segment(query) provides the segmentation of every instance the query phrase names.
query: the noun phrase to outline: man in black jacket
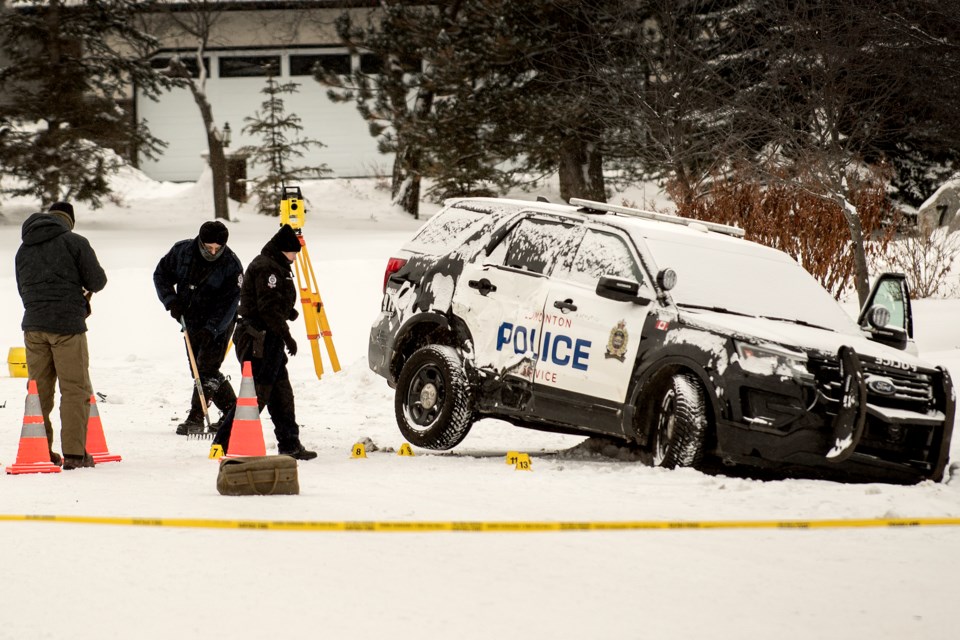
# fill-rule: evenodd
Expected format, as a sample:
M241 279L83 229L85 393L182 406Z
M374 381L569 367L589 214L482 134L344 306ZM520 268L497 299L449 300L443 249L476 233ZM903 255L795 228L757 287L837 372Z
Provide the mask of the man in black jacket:
M73 232L75 219L72 204L57 201L48 211L31 215L22 225L22 244L15 257L17 287L25 309L22 325L29 376L36 381L52 463L61 464L61 458L52 451L53 431L50 416L53 407L55 386L59 380L62 460L64 470L95 466L94 460L85 450L87 426L93 389L90 381L86 318L90 313L90 296L106 287L107 277L87 239Z
M236 395L230 383L220 371L236 321L243 270L242 265L233 251L226 246L229 234L227 227L220 221L207 221L201 226L197 237L177 242L159 262L153 276L158 297L173 318L185 328L195 359L206 402L212 402L224 415L236 405ZM176 433L182 435L202 431L204 411L194 384L190 408L186 419L177 428Z
M250 360L260 412L266 406L273 422L280 455L289 455L299 460L309 460L317 457L316 452L305 449L299 438L299 427L296 421L294 399L286 365L288 360L285 350L292 356L296 355L297 345L291 334L287 323L297 318L299 314L295 307L298 297L298 293L291 267L301 249L300 238L289 225L283 225L248 266L243 278L238 322L234 337L238 359L242 363ZM227 453L234 412L224 417L224 421L213 442Z

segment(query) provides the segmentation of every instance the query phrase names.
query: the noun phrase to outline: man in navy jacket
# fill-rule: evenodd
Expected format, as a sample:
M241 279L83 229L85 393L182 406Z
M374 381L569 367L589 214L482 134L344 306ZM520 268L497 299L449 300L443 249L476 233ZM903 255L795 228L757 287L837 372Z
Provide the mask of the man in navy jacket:
M230 411L236 405L236 395L230 383L220 371L236 321L240 298L243 268L235 253L226 246L229 234L225 225L218 221L207 221L201 226L197 237L177 242L159 262L154 273L154 282L159 299L175 321L185 326L195 358L206 402L215 404L222 413ZM204 411L194 384L190 408L186 420L177 427L177 434L184 435L202 430Z

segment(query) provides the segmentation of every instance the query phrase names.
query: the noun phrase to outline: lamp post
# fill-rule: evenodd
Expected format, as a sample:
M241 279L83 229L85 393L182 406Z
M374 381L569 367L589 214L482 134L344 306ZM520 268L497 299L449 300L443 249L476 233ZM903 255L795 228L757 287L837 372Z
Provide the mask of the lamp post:
M229 147L231 142L231 130L229 122L226 122L223 129L222 136L222 146L225 148Z

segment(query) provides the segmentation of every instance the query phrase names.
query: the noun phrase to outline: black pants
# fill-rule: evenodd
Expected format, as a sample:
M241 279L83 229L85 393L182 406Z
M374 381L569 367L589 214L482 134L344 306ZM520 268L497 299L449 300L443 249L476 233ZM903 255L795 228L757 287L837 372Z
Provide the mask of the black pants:
M288 361L282 338L278 335L268 331L264 335L261 357L254 357L252 343L240 335L242 328L238 327L238 334L235 338L238 359L241 363L250 360L255 386L259 411L266 407L273 422L278 449L281 453L295 451L300 447L299 428L295 416L294 397L286 365ZM235 412L235 407L224 418L214 440L214 444L222 445L226 454Z
M233 409L236 403L236 396L230 383L220 371L226 353L226 349L231 332L215 337L207 330L187 330L206 400L213 403L221 412L226 413ZM189 418L198 421L202 419L203 413L196 385L193 385ZM191 366L190 373L192 379L193 373Z

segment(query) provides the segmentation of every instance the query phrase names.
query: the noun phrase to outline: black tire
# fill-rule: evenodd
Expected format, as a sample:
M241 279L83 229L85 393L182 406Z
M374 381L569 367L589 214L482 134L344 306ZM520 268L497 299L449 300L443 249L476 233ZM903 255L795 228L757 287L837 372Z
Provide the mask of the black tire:
M417 350L404 365L399 377L395 397L395 414L400 431L411 444L425 449L442 450L453 448L465 438L473 423L471 390L460 354L452 348L444 345L428 345Z
M659 395L652 398L657 404L653 414L654 421L649 450L651 466L661 467L671 469L679 467L698 467L702 459L707 426L705 398L703 389L698 380L692 374L675 374Z

